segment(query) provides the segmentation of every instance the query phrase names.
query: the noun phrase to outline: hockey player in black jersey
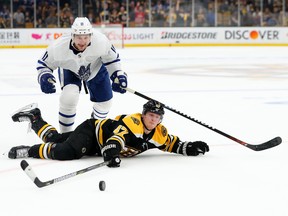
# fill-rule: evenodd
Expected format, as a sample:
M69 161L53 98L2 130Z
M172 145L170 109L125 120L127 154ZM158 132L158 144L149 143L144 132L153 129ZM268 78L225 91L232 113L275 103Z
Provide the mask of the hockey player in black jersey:
M12 116L12 121L17 122L28 121L37 135L43 140L43 144L38 144L31 146L17 146L12 148L9 152L8 157L12 159L29 157L46 159L65 160L79 159L84 156L98 155L103 157L105 161L110 161L108 167L120 167L121 157L131 157L150 149L157 148L163 151L170 152L187 156L196 156L200 154L204 154L209 151L209 147L205 142L199 141L191 142L189 141L183 142L176 136L168 133L167 128L161 124L164 113L164 109L162 105L154 100L151 100L144 104L142 113L137 113L129 115L122 115L118 116L114 119L105 119L101 120L93 119L88 119L78 126L73 132L63 133L58 133L54 127L42 119L41 113L36 104L29 105L21 109Z

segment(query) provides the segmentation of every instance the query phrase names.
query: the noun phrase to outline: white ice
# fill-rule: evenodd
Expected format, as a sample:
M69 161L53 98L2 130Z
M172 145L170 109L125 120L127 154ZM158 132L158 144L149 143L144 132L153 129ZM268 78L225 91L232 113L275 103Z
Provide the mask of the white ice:
M188 157L162 152L158 150L151 150L130 159L123 159L120 168L114 169L103 167L49 186L44 188L37 188L20 168L20 159L12 160L7 158L7 153L14 145L31 145L42 142L33 132L27 134L27 123L13 123L10 114L19 108L33 102L37 102L42 111L43 118L58 128L58 111L59 85L56 94L46 95L42 93L37 82L36 63L44 49L0 49L0 88L1 110L0 181L1 215L45 216L56 215L141 215L146 215L248 216L288 216L288 188L288 143L288 56L287 47L199 47L175 48L128 48L119 50L122 60L123 69L129 74L129 87L157 100L202 122L250 144L259 144L278 136L282 137L283 141L281 145L265 151L255 152L209 129L167 110L163 123L169 129L169 133L178 135L182 140L203 140L209 144L210 152L200 157ZM62 162L27 158L40 180L46 181L104 161L99 157L91 157L79 160ZM146 100L130 93L122 95L114 93L114 105L108 117L114 117L118 114L140 112ZM77 114L76 126L89 117L92 109L88 96L82 91ZM99 191L98 184L100 180L104 180L107 186L104 192Z

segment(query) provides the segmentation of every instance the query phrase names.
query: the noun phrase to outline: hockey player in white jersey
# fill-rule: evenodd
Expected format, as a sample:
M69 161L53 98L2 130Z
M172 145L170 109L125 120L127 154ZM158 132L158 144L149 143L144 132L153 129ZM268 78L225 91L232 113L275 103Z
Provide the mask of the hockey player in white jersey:
M112 105L113 91L125 94L127 85L127 75L121 68L119 55L114 47L105 35L92 29L92 25L86 17L77 17L72 26L72 30L71 34L62 36L49 46L37 63L38 79L42 92L49 94L56 92L55 85L56 79L52 72L58 68L58 73L61 89L61 93L59 103L59 124L61 132L68 132L73 130L73 126L76 114L76 108L79 100L79 96L83 82L87 86L90 95L90 99L93 103L92 117L96 119L105 119Z

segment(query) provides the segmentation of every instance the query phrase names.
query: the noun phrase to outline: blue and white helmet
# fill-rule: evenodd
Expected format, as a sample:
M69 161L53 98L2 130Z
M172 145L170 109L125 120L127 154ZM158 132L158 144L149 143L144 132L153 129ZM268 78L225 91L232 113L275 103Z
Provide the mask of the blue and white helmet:
M89 34L92 35L92 26L89 20L85 17L77 17L74 21L71 28L72 28L72 36L77 35L85 35Z

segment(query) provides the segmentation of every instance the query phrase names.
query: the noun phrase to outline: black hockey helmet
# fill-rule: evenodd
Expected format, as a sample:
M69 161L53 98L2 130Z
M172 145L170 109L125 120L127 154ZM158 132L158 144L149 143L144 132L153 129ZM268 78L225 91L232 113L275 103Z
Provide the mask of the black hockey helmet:
M156 101L151 99L152 100L150 100L146 103L143 105L143 112L141 112L145 115L148 111L154 113L159 114L161 116L161 120L162 119L165 112L164 113L164 108L163 104L160 103Z

